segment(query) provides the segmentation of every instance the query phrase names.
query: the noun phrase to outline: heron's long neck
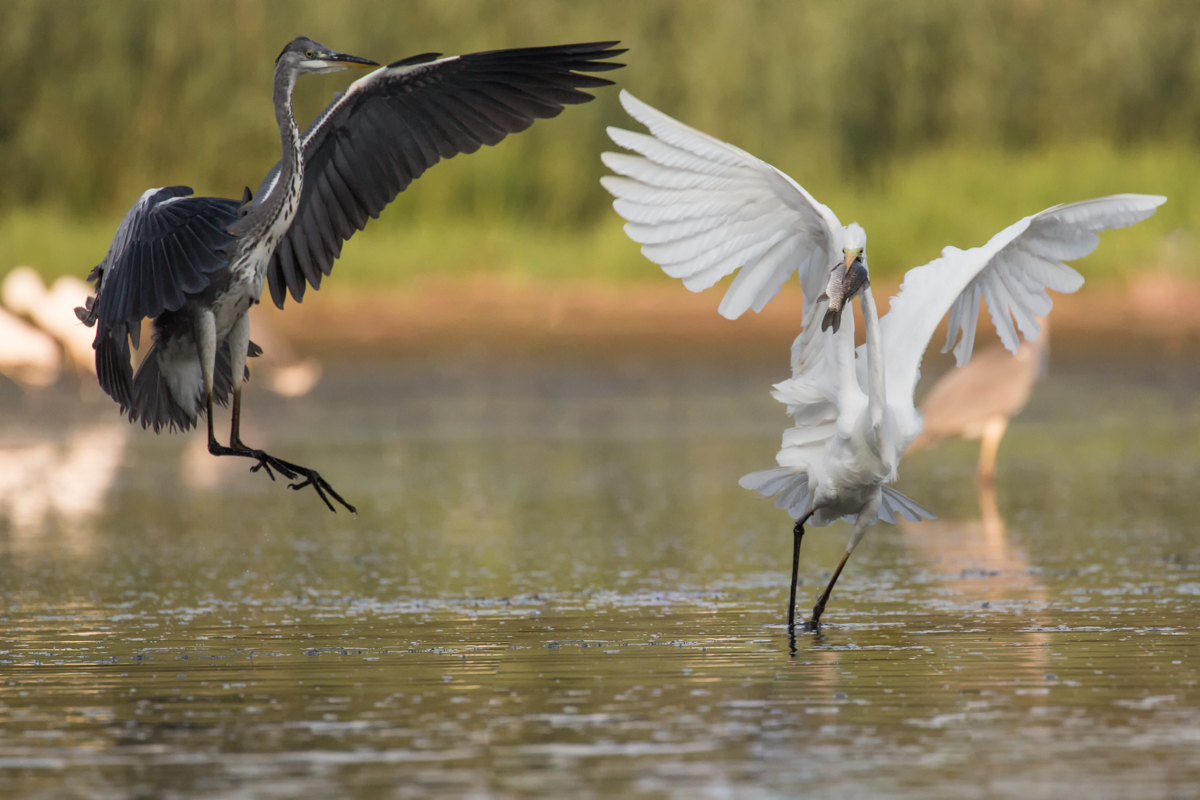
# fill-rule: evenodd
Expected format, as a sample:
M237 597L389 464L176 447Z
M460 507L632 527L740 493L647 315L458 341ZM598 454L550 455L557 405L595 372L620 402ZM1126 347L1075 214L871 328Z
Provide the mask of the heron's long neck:
M275 73L273 97L277 122L280 133L282 153L279 178L276 182L273 193L285 191L293 178L302 172L302 154L298 129L292 109L292 98L296 77L295 73L280 66Z
M883 420L886 403L886 390L884 378L884 352L882 348L879 320L872 294L868 285L863 291L860 297L860 303L863 314L868 364L868 382L867 393L872 425L877 429Z

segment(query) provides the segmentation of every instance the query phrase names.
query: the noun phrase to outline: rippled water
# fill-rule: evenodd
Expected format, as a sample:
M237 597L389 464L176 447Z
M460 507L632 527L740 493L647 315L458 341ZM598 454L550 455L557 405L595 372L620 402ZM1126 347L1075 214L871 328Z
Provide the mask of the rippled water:
M1002 445L997 496L975 494L973 444L950 444L906 459L899 488L940 513L935 523L876 527L855 554L826 613L824 634L802 636L792 657L783 627L791 522L769 502L736 487L741 473L770 465L785 418L766 392L772 370L677 363L358 364L330 370L312 397L291 401L253 393L244 438L321 470L361 513L331 515L310 492L296 494L235 462L208 458L192 436L155 437L116 422L109 404L80 402L66 390L32 399L0 386L0 795L7 797L644 797L1185 798L1200 794L1200 691L1196 686L1200 629L1199 372L1188 359L1151 358L1113 364L1079 358L1058 362ZM848 531L840 524L805 537L802 592L807 607L837 562Z

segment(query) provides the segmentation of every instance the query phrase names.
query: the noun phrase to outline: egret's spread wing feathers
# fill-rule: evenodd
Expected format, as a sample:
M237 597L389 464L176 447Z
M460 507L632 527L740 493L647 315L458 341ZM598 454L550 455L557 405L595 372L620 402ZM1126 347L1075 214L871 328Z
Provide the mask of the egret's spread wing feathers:
M602 184L617 198L613 208L628 221L624 229L631 239L643 245L642 253L672 277L681 278L691 292L706 289L740 268L718 310L732 320L751 308L758 312L777 294L791 275L799 269L806 308L814 302L823 289L842 228L835 215L785 174L742 150L685 125L622 91L619 98L630 115L649 129L652 136L609 127L609 135L617 145L640 154L603 153L603 162L618 175L602 178Z
M303 136L304 182L297 214L267 267L272 300L282 308L287 290L300 302L307 282L317 289L341 251L342 243L363 227L415 179L440 160L500 142L506 135L527 129L537 119L557 116L566 105L584 103L594 98L586 90L611 85L611 81L585 74L619 68L621 64L605 61L625 51L613 48L614 42L593 43L494 51L438 59L434 53L395 62L355 82L323 111ZM265 198L277 178L278 165L263 183L258 198Z
M949 313L947 351L953 347L959 367L967 363L973 346L980 298L986 303L1003 344L1014 353L1019 345L1018 329L1027 339L1035 339L1040 331L1035 317L1048 315L1052 305L1047 289L1067 293L1078 290L1084 278L1062 261L1084 257L1097 246L1099 231L1129 226L1152 215L1167 198L1158 196L1122 194L1057 206L1021 220L995 235L986 245L966 251L946 247L941 258L909 271L880 324L886 354L885 373L889 402L910 405L923 354L942 317Z
M192 189L183 185L149 190L143 194L123 218L104 261L91 274L98 281L96 297L76 312L83 323L96 326L96 367L101 387L124 407L132 405L133 389L128 337L137 345L142 319L182 308L187 296L207 288L211 273L228 264L226 250L235 240L227 229L236 218L241 202L222 198L192 197Z

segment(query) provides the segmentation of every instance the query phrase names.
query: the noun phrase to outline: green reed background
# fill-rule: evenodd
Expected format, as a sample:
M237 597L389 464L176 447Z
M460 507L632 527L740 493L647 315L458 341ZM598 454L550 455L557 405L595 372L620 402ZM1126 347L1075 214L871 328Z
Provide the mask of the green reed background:
M294 1L214 0L104 2L7 0L0 13L0 271L28 262L50 274L82 274L102 257L115 222L144 188L186 182L199 192L235 196L256 185L279 154L270 97L274 55L297 32L381 62L429 50L448 52L612 38L630 47L618 83L679 118L755 153L793 175L843 217L868 227L874 271L893 275L936 256L945 243L971 247L1021 216L1051 204L1116 191L1167 193L1172 200L1150 223L1111 237L1087 265L1090 274L1118 276L1151 264L1200 276L1200 260L1192 255L1200 224L1200 5L1182 0L1035 0L787 2L772 0L609 0L605 2L437 0ZM486 271L545 278L652 279L658 274L625 239L599 183L605 124L632 126L611 91L486 151L436 166L348 247L337 278L347 285ZM296 105L304 121L350 79L337 75L302 80Z

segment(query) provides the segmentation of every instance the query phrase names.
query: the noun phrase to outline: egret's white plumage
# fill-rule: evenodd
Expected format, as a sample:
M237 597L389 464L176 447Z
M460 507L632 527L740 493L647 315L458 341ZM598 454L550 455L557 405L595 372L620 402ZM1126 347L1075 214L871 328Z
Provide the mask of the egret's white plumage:
M842 227L836 216L787 175L740 149L684 125L623 91L620 100L631 116L648 127L653 137L612 127L607 130L615 143L642 155L602 153L603 162L621 177L607 176L600 181L617 199L613 206L627 221L625 232L642 246L643 254L697 293L740 268L718 311L733 320L752 307L758 312L778 293L791 275L799 270L806 303L820 295L829 272L828 262L842 253Z
M750 155L676 121L622 91L621 100L629 114L649 128L654 137L609 128L612 140L644 157L606 153L603 162L623 177L605 177L602 184L617 197L614 208L629 221L625 230L662 269L696 292L741 268L721 304L720 313L734 319L750 307L759 311L797 270L804 293L803 329L792 348L793 378L776 385L775 397L787 405L796 425L785 433L776 468L744 475L740 485L771 497L796 520L796 555L805 520L823 526L844 517L855 526L835 577L874 520L931 518L933 513L886 485L896 480L898 460L923 427L912 398L923 354L941 319L950 314L947 351L953 348L960 367L970 359L981 299L986 303L1004 345L1015 353L1021 335L1030 340L1038 338L1037 316L1045 316L1053 304L1046 290L1074 292L1084 279L1061 261L1085 256L1098 245L1098 231L1128 226L1152 215L1165 197L1123 194L1057 206L1011 224L983 246L964 251L948 246L939 259L908 272L884 319L878 317L869 285L859 295L867 341L856 349L853 316L847 314L838 330L821 331L820 322L829 304L821 293L834 267L849 266L857 253L865 268L865 232L855 224L843 228L835 214L787 176ZM815 628L834 582L830 583L814 611Z

